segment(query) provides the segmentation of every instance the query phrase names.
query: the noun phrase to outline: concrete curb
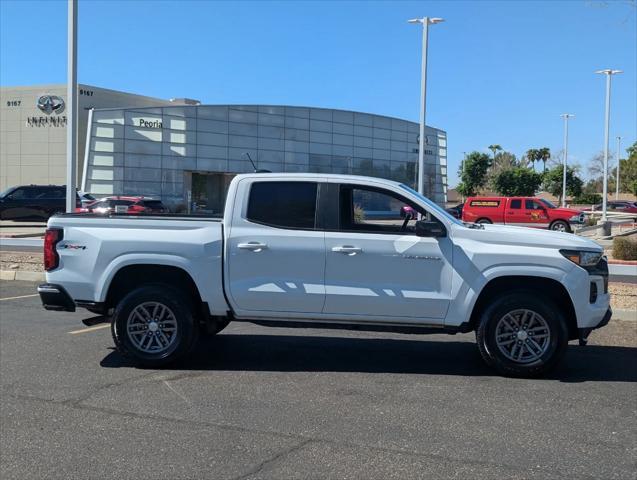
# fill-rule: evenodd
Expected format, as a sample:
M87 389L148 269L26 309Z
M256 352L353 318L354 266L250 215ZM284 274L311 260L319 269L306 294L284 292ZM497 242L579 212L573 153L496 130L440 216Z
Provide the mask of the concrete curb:
M45 282L45 272L16 271L12 270L0 270L0 280L5 280L29 281L36 282L40 281Z
M616 320L629 321L633 321L637 322L637 311L629 310L618 309L614 309L613 312L612 319Z

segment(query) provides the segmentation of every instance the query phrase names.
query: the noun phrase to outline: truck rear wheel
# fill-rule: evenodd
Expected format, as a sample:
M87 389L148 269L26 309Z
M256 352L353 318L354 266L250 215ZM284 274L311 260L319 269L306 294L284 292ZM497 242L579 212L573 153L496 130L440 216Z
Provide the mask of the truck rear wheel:
M487 218L480 218L474 223L481 224L492 224L493 222Z
M480 322L476 331L476 337L479 350L484 361L504 375L520 377L534 377L546 373L556 365L566 350L568 342L568 332L564 316L555 304L545 298L538 299L538 293L533 291L517 291L508 293L497 299L481 313Z
M148 367L159 367L173 362L190 352L197 340L198 325L193 313L192 303L187 297L164 285L154 285L137 288L117 303L112 321L111 329L116 347L124 355L130 358L137 364Z

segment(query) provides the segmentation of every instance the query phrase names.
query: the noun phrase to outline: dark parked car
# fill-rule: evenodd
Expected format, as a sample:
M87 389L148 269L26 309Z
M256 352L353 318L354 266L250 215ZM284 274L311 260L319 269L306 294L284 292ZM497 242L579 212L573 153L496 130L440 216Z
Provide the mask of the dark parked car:
M114 213L138 214L140 213L151 214L164 213L169 212L160 200L152 198L140 196L112 196L102 198L81 208L76 209L76 212L81 213L109 214Z
M445 210L453 216L453 217L458 219L462 218L462 212L464 204L465 203L461 203L453 207L448 208Z
M59 212L64 212L66 205L66 186L46 185L26 185L11 187L0 194L0 219L23 220L31 219L46 220L52 215ZM80 200L76 193L76 207L80 205Z

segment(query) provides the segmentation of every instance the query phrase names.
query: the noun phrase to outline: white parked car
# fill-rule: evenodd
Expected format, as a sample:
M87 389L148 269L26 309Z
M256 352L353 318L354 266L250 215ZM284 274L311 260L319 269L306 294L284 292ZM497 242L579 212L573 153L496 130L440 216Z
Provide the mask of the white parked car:
M540 375L554 366L565 352L569 339L585 343L590 331L608 324L611 314L607 290L608 268L601 248L591 241L571 234L508 226L464 224L407 186L383 179L338 175L256 173L236 176L230 186L222 220L177 217L61 215L50 218L45 241L46 284L38 287L45 309L73 310L78 306L111 316L113 336L118 349L142 365L161 366L188 354L202 331L218 332L231 321L251 321L274 326L314 326L418 333L475 331L482 359L503 374L522 376Z

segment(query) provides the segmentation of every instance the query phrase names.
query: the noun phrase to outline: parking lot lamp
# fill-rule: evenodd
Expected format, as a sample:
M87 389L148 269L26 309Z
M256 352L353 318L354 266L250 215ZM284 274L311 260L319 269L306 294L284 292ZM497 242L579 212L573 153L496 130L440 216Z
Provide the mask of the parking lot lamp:
M616 177L616 192L615 199L619 201L619 196L620 174L620 165L621 151L620 147L621 143L621 136L616 136L617 142L617 156Z
M569 118L576 116L572 114L565 113L560 115L564 120L564 147L563 170L562 195L562 208L566 207L566 192L567 166L568 144L568 122Z
M77 164L76 160L77 120L77 16L78 3L77 0L68 0L67 51L67 141L66 149L67 161L66 190L66 212L71 213L75 210L76 202L76 185L77 181L76 174Z
M424 195L424 156L425 132L426 93L427 57L428 31L429 24L435 24L445 21L441 18L422 17L408 20L408 23L415 24L421 23L423 27L422 36L422 50L421 73L421 94L420 117L419 142L419 148L417 186L418 192Z
M603 222L607 221L607 205L608 183L608 166L609 144L610 112L611 75L622 73L622 70L604 69L594 73L606 75L606 88L605 111L605 130L604 145L603 188L602 211L601 221Z

